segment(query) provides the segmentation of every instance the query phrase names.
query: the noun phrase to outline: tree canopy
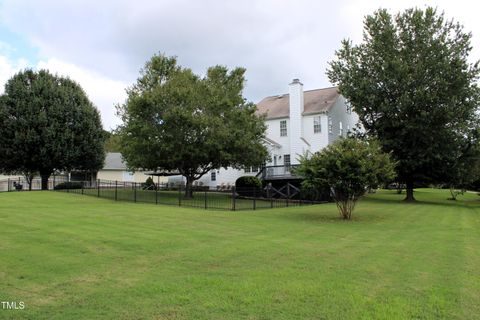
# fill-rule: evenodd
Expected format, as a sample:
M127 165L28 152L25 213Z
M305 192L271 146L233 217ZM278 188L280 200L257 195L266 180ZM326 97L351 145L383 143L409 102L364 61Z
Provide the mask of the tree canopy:
M175 58L162 55L154 55L141 71L140 76L135 84L127 90L128 100L117 108L123 122L118 131L121 138L120 146L122 154L131 170L141 168L152 170L178 170L187 180L186 196L190 196L191 184L212 169L223 167L237 167L263 164L269 155L263 143L266 127L262 118L255 115L256 106L246 101L242 95L245 81L244 77L245 69L237 68L230 70L222 66L215 66L208 69L206 75L202 77L193 73L190 69L178 66Z
M363 42L357 45L348 40L343 40L341 49L336 52L336 59L331 62L327 74L332 82L339 85L339 90L351 103L368 135L377 137L385 151L392 152L394 159L398 161L397 171L399 179L407 185L407 200L414 200L413 189L415 183L441 181L444 171L454 166L461 157L461 150L469 150L468 145L478 144L478 134L479 120L476 112L480 99L477 83L479 72L478 63L469 63L468 58L471 51L471 33L465 33L460 24L445 19L444 14L438 14L435 9L429 8L424 10L410 9L393 16L386 10L379 10L365 18Z
M300 164L295 172L304 179L302 183L304 187L320 190L329 189L339 211L340 216L344 219L351 219L355 205L360 197L364 195L369 188L377 188L380 184L393 179L395 175L394 164L391 160L389 154L383 153L377 141L366 141L350 137L338 140L322 150L309 157L302 157Z
M27 69L15 75L6 83L5 92L0 98L0 171L6 173L21 172L30 177L38 172L42 178L42 189L47 188L48 178L54 170L79 170L94 171L102 167L105 155L104 148L104 136L99 113L90 101L81 87L70 79L51 74L45 70L35 71Z
M105 137L105 151L108 152L120 152L120 137L114 132L104 131Z

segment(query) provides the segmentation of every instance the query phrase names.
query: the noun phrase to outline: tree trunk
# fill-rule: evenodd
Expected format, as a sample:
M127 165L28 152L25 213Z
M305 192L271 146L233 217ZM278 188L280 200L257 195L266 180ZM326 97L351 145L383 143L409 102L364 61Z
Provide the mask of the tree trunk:
M25 178L25 180L28 185L28 190L31 191L32 189L32 185L33 175L28 172L23 172L23 174Z
M403 187L401 183L398 183L397 188L397 194L401 194L403 190Z
M29 185L29 191L33 190L32 189L32 184L34 176L32 175L28 175L27 181Z
M48 190L48 180L51 174L52 173L46 173L40 172L41 178L41 189L44 190Z
M450 190L451 198L447 199L450 200L456 200L457 194L455 190L453 185L450 185L449 190Z
M414 184L413 179L408 179L406 182L406 198L403 200L407 202L412 202L416 201L414 197Z
M194 179L190 177L186 177L187 181L186 183L185 194L185 198L189 199L193 198L193 189L192 191L193 183Z

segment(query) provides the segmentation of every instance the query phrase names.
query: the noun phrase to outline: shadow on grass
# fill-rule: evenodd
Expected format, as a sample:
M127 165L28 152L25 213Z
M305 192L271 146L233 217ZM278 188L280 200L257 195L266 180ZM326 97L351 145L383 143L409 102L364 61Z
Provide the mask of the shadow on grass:
M459 199L455 201L449 200L446 198L450 195L446 193L438 194L439 193L432 195L433 193L428 191L422 190L415 190L414 195L416 201L412 202L408 202L404 201L405 194L399 194L394 191L390 192L386 191L382 191L381 193L371 194L361 200L363 203L382 204L396 204L408 206L416 206L425 205L447 207L455 207L470 208L476 206L480 206L480 199ZM425 195L431 195L435 198L434 199L424 200L420 198Z
M351 220L344 220L339 214L338 209L334 206L327 206L324 204L310 207L306 213L304 210L300 211L295 210L283 212L276 217L297 222L301 222L302 221L311 223L328 224L334 223L337 224L342 223L346 224L359 222L363 223L365 222L370 223L374 222L385 221L389 216L375 212L369 212L365 215L365 209L356 208L353 213Z

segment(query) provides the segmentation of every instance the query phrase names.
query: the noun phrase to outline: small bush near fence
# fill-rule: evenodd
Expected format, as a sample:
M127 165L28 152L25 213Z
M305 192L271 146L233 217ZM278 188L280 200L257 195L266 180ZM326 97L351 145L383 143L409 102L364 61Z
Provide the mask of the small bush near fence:
M156 184L154 182L152 177L148 177L146 180L146 182L142 184L142 189L147 190L155 190L156 188Z
M251 176L243 176L241 177L240 177L236 180L235 185L237 192L240 196L246 196L250 197L255 196L256 190L262 187L262 182L257 177Z
M57 184L54 188L54 190L65 190L70 189L68 190L77 189L82 189L83 183L81 182L64 182Z

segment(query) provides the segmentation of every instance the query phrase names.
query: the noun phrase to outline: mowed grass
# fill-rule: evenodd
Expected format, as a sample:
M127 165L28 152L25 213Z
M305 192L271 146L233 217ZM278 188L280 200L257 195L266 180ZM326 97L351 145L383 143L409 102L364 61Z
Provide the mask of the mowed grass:
M25 301L25 310L0 310L0 318L27 319L480 319L480 196L468 194L455 201L446 201L449 192L423 189L416 192L419 203L406 205L395 192L383 191L362 200L355 212L353 222L339 221L334 204L253 211L212 211L180 207L120 202L79 195L56 192L24 192L0 194L0 301Z

